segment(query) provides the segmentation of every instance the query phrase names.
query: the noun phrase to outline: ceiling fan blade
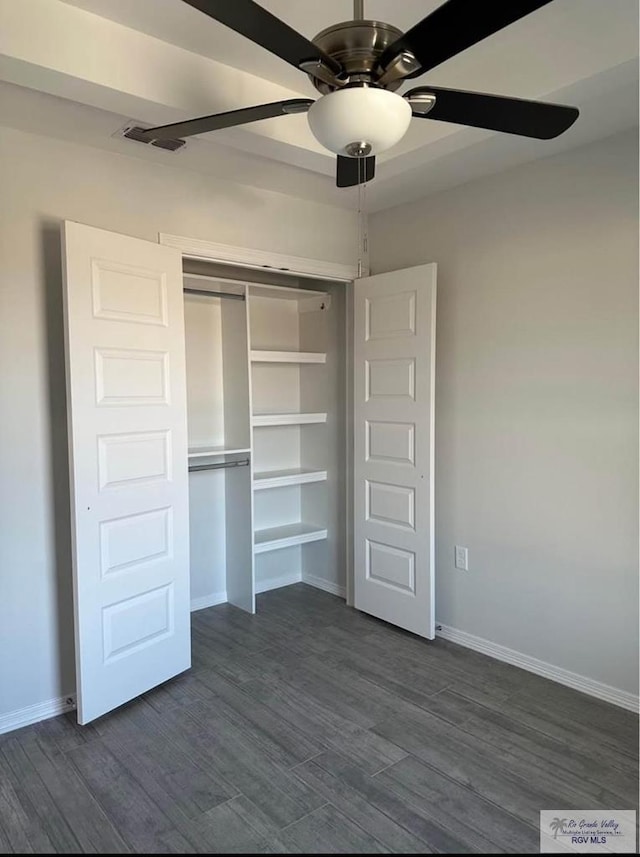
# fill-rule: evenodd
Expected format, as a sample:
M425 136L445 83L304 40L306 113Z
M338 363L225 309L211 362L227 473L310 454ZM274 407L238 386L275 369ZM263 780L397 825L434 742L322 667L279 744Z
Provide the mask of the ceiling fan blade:
M375 156L360 158L348 157L337 155L337 164L336 183L338 187L352 187L369 181L373 179L375 174Z
M220 113L147 129L143 134L150 140L159 140L190 136L283 115L306 112L314 102L310 99L291 99L282 101L271 103Z
M426 86L412 89L403 96L411 103L412 96L435 96L435 103L425 114L416 110L413 115L420 118L432 119L541 139L550 139L558 136L568 129L578 118L579 112L576 107L443 88Z
M336 76L342 72L342 66L310 41L252 0L183 0L189 5L237 32L288 62L297 68L303 63L320 64Z
M405 76L411 78L421 75L448 59L550 2L552 0L511 0L499 2L482 2L478 0L449 0L409 30L385 50L378 64L384 70L402 51L410 51L420 64L420 68Z

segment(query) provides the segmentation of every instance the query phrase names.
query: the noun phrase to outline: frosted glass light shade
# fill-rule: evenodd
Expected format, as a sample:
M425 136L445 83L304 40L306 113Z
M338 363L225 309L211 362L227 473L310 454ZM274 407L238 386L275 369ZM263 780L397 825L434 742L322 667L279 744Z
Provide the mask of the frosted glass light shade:
M372 149L367 154L375 155L392 147L406 134L412 115L411 107L403 97L390 91L368 87L355 87L336 91L324 95L312 104L308 112L308 121L312 132L321 145L337 154L347 155L346 147L350 144L359 142L368 143Z

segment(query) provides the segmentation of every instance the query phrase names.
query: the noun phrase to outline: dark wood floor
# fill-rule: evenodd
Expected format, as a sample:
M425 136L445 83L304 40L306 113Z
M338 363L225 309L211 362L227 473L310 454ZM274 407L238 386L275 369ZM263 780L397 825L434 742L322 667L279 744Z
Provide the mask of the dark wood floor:
M225 604L193 614L193 670L84 728L69 714L0 737L0 850L5 853L89 852L402 853L537 853L539 809L638 809L638 724L635 715L442 640L429 643L350 609L335 597L300 584L259 596L255 618Z

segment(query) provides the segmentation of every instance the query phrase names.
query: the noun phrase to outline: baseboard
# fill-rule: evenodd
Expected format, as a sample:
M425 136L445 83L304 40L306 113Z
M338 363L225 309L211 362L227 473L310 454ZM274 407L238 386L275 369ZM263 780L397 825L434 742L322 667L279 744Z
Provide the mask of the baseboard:
M314 575L301 575L299 571L294 573L256 583L256 595L275 589L302 582L343 598L347 595L344 587ZM223 591L191 600L190 608L193 612L227 602L227 593Z
M437 636L529 671L602 700L637 713L639 705L638 696L556 666L485 639L445 625L437 624Z
M281 576L277 578L273 578L260 582L256 582L255 592L258 594L275 589L301 582L302 578L300 572L295 572L295 573Z
M66 696L29 706L0 716L0 734L10 732L56 716L76 708L75 695L71 694Z
M193 612L228 602L226 590L221 592L216 592L209 595L196 598L191 600L190 607L191 612Z
M309 585L337 596L343 599L346 599L346 589L345 587L312 574L302 574L302 582Z

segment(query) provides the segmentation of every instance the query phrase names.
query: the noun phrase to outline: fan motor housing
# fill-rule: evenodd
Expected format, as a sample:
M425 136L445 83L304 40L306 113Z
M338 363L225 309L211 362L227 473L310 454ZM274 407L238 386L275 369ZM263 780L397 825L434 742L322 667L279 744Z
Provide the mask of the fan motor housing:
M388 46L404 35L401 30L386 23L370 20L357 20L338 23L325 29L315 36L312 41L327 54L339 62L352 82L375 83L377 62ZM308 75L317 90L324 94L334 91L339 87L322 81L310 74ZM404 80L400 79L384 85L384 89L395 90L399 88Z

